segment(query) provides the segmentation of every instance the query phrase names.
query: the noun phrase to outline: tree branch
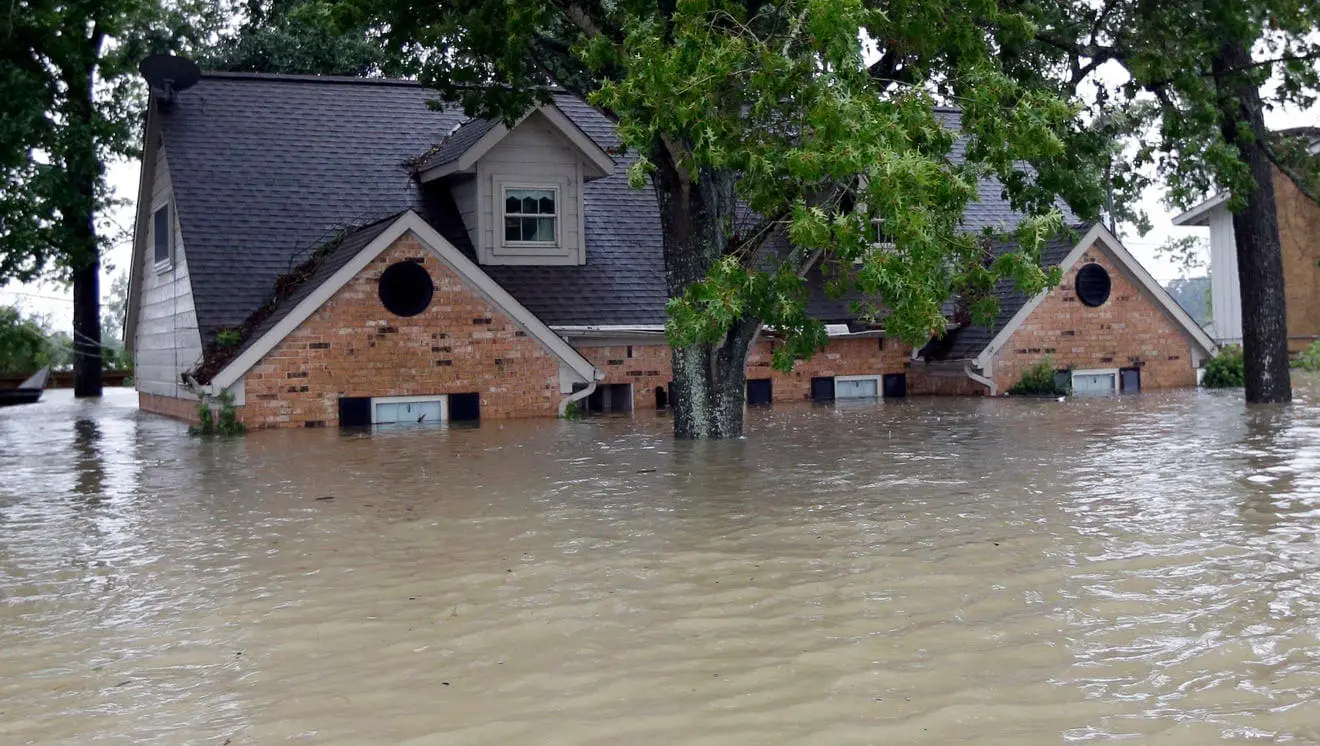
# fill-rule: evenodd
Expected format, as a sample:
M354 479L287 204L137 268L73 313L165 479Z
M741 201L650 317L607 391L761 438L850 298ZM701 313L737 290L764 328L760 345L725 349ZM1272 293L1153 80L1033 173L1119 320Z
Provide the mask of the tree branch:
M1313 202L1320 206L1320 195L1312 185L1295 169L1278 156L1271 143L1263 139L1258 141L1260 147L1272 164L1285 174L1294 184L1301 193Z

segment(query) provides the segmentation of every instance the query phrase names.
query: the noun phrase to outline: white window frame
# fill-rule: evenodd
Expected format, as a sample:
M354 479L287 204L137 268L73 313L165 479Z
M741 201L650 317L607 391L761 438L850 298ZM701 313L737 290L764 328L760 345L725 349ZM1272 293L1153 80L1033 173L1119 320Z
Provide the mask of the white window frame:
M403 404L439 402L441 411L440 422L444 423L449 421L449 407L447 395L422 395L418 396L371 397L371 423L374 425L378 424L377 405L382 404ZM396 423L382 423L386 424L398 424Z
M497 224L500 238L500 246L507 248L523 248L527 247L546 248L557 248L561 246L562 224L564 216L561 208L561 190L559 184L542 184L511 182L499 182L497 191L500 209L500 219ZM551 216L554 221L554 239L550 241L509 241L505 233L505 221L511 214L507 212L507 191L517 189L554 191L555 213ZM520 217L529 216L522 213L513 213ZM543 218L548 216L539 214L535 217Z
M151 229L152 239L150 249L152 253L153 267L157 273L166 272L174 267L175 247L174 224L175 216L172 202L168 201L155 207L151 212ZM164 260L155 260L155 249L158 238L156 228L156 216L162 210L166 210L166 237L167 254Z
M834 376L835 386L835 401L839 400L837 389L838 382L843 381L847 382L852 381L871 380L875 381L876 387L876 392L875 399L884 399L883 374L863 374L861 375L854 375ZM843 397L843 400L856 399L864 399L870 397Z
M1090 376L1109 375L1113 381L1113 393L1117 395L1120 391L1121 380L1119 368L1106 368L1104 369L1088 369L1072 370L1069 381L1071 390L1075 395L1076 390L1075 379L1078 375Z

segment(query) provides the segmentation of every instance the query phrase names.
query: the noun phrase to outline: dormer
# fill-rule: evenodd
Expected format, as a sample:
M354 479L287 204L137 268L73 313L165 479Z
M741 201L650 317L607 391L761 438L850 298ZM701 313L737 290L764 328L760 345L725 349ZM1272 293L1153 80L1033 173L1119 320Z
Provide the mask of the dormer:
M584 183L613 174L614 160L553 104L535 109L510 128L497 120L471 119L457 126L414 170L422 183L441 181L449 187L481 264L573 265L586 263L584 231Z

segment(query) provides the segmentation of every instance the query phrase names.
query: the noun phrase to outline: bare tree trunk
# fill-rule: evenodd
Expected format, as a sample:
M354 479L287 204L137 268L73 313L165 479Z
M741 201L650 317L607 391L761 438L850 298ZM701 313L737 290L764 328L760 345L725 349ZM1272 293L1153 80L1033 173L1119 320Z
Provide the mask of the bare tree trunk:
M695 180L675 166L672 154L663 144L658 144L650 155L657 168L653 178L660 210L668 297L681 297L690 285L705 278L727 244L726 224L732 218L735 205L732 175L706 170ZM677 438L696 439L738 437L742 435L745 398L745 370L748 351L759 327L759 320L745 318L736 322L719 342L672 348L674 430Z
M1248 75L1238 72L1252 68L1252 59L1245 43L1233 39L1223 45L1213 62L1219 93L1223 135L1229 144L1237 145L1241 157L1250 170L1256 187L1247 196L1245 209L1233 215L1241 299L1245 371L1245 396L1248 403L1288 402L1292 399L1287 340L1287 319L1283 267L1274 193L1272 166L1262 147L1269 135L1264 123L1259 89ZM1253 134L1250 142L1239 133L1240 122L1246 124Z

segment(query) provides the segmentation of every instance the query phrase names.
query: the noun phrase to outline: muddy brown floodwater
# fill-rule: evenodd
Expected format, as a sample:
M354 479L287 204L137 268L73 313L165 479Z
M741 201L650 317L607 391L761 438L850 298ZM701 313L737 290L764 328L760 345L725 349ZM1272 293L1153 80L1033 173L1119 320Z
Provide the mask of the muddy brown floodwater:
M40 404L0 412L0 743L449 744L1039 744L1120 739L1171 745L1234 741L1320 743L1320 381L1303 380L1293 407L1246 409L1239 395L1185 392L1102 401L912 400L847 407L787 406L753 413L745 441L676 444L664 418L486 423L477 429L405 428L353 434L322 430L269 432L209 443L185 437L182 425L137 412L128 391L87 403L54 391Z

